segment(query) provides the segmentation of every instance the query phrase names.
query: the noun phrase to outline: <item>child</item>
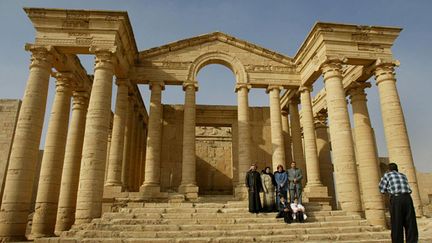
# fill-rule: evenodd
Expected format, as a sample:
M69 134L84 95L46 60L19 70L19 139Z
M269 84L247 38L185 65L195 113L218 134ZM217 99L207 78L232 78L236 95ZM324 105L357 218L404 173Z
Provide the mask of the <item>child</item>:
M276 218L284 218L284 222L290 224L292 221L292 211L287 202L285 197L282 195L280 195L279 209L279 213L277 214Z
M305 213L305 209L303 205L302 204L298 204L298 199L296 198L294 198L294 202L292 203L291 203L290 207L292 211L292 216L293 220L296 220L301 223L304 223L304 221L307 217Z

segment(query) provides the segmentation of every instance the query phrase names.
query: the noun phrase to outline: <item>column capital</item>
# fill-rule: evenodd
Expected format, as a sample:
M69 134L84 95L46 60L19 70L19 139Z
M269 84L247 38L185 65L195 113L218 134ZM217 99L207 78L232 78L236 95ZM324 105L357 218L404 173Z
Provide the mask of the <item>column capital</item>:
M185 81L184 83L183 81L182 88L183 86L183 91L187 91L185 90L188 89L190 87L194 89L194 91L198 91L198 83L195 81Z
M55 78L56 78L56 92L65 92L70 93L72 90L72 88L77 86L76 79L76 78L73 73L69 72L56 72L51 75Z
M366 101L366 96L365 89L371 87L371 84L367 82L353 82L349 88L348 87L347 93L349 94L351 102L352 103L358 100L359 101L361 100Z
M30 68L37 66L39 66L45 68L51 68L52 65L54 60L54 57L52 53L52 47L50 46L43 46L32 44L27 43L25 46L25 50L31 52L32 54L31 59Z
M303 85L299 87L299 92L302 93L306 91L308 91L310 94L313 90L313 87L311 86L305 86Z
M273 85L268 85L267 90L266 88L266 93L268 93L273 90L276 89L278 89L280 92L283 88L283 86Z
M291 104L296 105L300 104L300 98L297 96L292 96L294 97L290 97L292 98L288 100L288 104Z
M237 83L235 87L235 91L236 93L241 89L246 88L248 92L252 87L250 84L244 83Z
M161 81L150 81L149 84L149 89L152 90L152 86L160 86L162 91L163 90L165 89L165 83Z
M395 67L399 66L400 62L396 60L387 60L379 59L374 63L375 69L374 68L375 79L378 86L381 81L392 79L390 80L396 81L395 78Z
M113 70L114 60L114 54L116 51L116 47L104 47L92 46L89 51L95 54L95 59L94 68L95 70L100 68L102 69L106 69Z
M323 110L319 112L314 116L314 123L316 128L323 128L323 127L327 128L327 121L328 115L326 110Z
M346 58L334 57L327 57L325 62L321 64L320 68L324 77L325 75L327 79L328 78L335 76L342 76L342 65L347 61ZM324 81L325 83L325 78Z
M282 108L281 111L281 115L284 116L288 116L289 114L289 112L287 108Z

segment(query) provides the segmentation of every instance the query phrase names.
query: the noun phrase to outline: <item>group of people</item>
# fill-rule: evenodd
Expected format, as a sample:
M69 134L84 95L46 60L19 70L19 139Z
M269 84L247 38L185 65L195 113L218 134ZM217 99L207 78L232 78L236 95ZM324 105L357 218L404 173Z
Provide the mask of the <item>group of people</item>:
M290 223L294 220L303 223L306 217L304 206L302 204L302 181L303 175L301 170L296 167L296 162L292 161L290 169L285 171L283 165L278 165L277 170L272 174L270 167L266 167L260 174L257 170L256 164L251 165L250 169L246 175L246 185L248 189L249 201L249 212L253 213L266 212L278 212L277 217L280 218L284 218L285 223ZM263 192L263 203L261 204L260 192ZM289 204L287 196L289 190Z

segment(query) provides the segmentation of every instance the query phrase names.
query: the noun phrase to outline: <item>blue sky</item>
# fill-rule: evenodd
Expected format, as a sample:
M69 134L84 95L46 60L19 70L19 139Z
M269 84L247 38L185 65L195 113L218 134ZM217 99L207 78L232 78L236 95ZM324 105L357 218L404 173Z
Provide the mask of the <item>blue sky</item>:
M375 0L353 1L346 0L312 1L226 1L222 0L214 1L193 0L187 1L109 1L103 0L81 1L23 1L1 0L0 5L0 27L2 34L0 41L0 98L22 98L28 73L29 53L24 51L24 43L33 42L35 31L21 7L37 7L91 9L124 10L129 13L139 51L181 39L215 31L220 31L290 56L294 55L315 22L319 21L351 23L365 25L373 25L396 26L404 28L393 48L394 57L401 61L401 66L397 69L398 87L406 119L416 166L420 171L432 171L432 141L432 110L429 95L432 90L431 70L432 66L432 49L430 45L432 41L432 1ZM227 68L217 65L210 65L201 70L198 76L200 89L197 95L197 104L219 104L236 105L236 97L233 91L235 79ZM376 133L378 147L380 156L387 155L378 98L377 88L374 84L367 92L372 123ZM180 87L168 87L163 94L163 103L183 103L184 95ZM250 94L250 103L254 106L268 106L268 97L263 90L253 90ZM92 56L82 56L82 61L88 72L92 72ZM47 114L49 114L53 97L54 81L50 85L50 94L48 98ZM149 99L149 92L145 85L141 89L146 104ZM319 80L314 87L314 94L324 86Z

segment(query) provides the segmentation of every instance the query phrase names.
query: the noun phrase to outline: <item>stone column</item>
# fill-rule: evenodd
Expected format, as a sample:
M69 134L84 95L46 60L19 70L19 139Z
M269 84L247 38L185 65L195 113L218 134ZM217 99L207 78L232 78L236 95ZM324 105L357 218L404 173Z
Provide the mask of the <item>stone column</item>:
M354 147L345 93L342 82L342 64L336 61L327 63L322 66L322 70L324 78L326 93L327 91L326 99L328 107L328 114L330 122L330 137L331 135L333 161L337 186L336 187L339 203L342 210L354 213L360 213L361 209L360 192L359 188L357 170L355 160Z
M250 145L251 141L249 120L249 116L248 93L251 86L244 83L242 84L237 84L236 89L238 101L238 113L237 117L238 121L238 175L238 183L235 189L235 196L238 198L243 199L247 198L247 189L244 183L245 178L246 174L250 167L251 162L251 151Z
M140 189L145 194L150 196L156 193L156 194L160 192L160 167L162 131L162 116L163 108L161 102L161 93L164 88L164 84L161 82L151 82L150 85L151 93L150 106L148 132L146 154L145 177L144 182Z
M380 63L375 70L375 77L379 92L380 102L385 135L388 153L389 157L389 161L398 164L399 170L407 176L412 190L412 196L417 216L418 215L423 215L421 202L415 168L404 116L396 86L396 80L394 72L394 64L390 63Z
M135 191L136 188L134 184L134 179L135 169L137 161L136 162L137 143L137 139L138 133L137 129L138 121L137 122L138 118L137 110L138 112L138 107L136 103L134 103L133 108L132 121L131 132L132 130L131 137L131 142L129 166L128 174L127 178L128 178L129 191Z
M271 129L272 151L272 161L273 171L276 171L278 165L282 165L286 168L285 161L285 149L282 130L281 112L280 103L280 91L281 87L277 86L269 86L267 89L267 93L269 93L270 102L270 113Z
M178 189L179 193L185 194L187 199L198 199L198 188L196 185L196 161L195 138L196 112L195 93L198 88L197 83L189 81L183 83L183 89L185 92L184 117L183 130L183 141L182 164L182 175L181 184Z
M297 167L301 169L303 172L303 177L304 175L303 181L306 181L306 172L307 174L306 168L303 151L302 135L301 132L300 121L298 108L299 100L297 97L293 97L289 102L289 106L290 120L292 141L293 153L293 158L296 163Z
M39 183L35 206L35 212L33 217L31 233L33 238L45 237L54 235L54 230L57 210L64 156L69 118L73 77L71 73L56 73L56 89L50 119L48 125L44 150L41 166Z
M331 158L330 146L329 142L327 120L327 113L324 114L320 112L315 117L315 125L316 139L317 149L320 167L320 177L323 185L327 187L328 195L333 198L331 200L331 205L333 209L337 209L336 203L334 179L333 178L333 166Z
M146 131L147 124L144 124L143 130L143 134L141 138L142 149L141 158L140 176L140 185L142 184L144 180L145 168L145 163L146 149L147 133L147 129Z
M24 239L28 218L29 209L31 202L34 174L38 156L41 135L44 119L48 87L52 64L52 57L48 50L42 47L26 46L26 49L32 52L30 71L16 127L13 145L12 145L8 168L4 185L4 190L0 213L0 237L5 240L12 239Z
M113 128L111 142L111 147L109 156L109 160L107 180L104 186L109 186L118 188L118 192L122 190L122 183L121 179L122 171L123 153L124 147L125 130L127 119L128 96L129 84L129 80L125 79L116 79L117 88L117 94L115 111L113 124Z
M141 158L142 144L142 137L143 131L142 122L143 124L141 110L140 108L139 111L140 109L139 113L137 127L137 137L136 144L137 142L136 161L134 175L134 180L135 190L138 191L139 191L139 187L141 186L140 181Z
M113 73L114 69L113 60L113 54L107 50L97 50L95 58L94 77L87 115L85 133L83 145L82 160L80 174L80 178L76 209L75 224L87 223L93 219L101 216L101 209L103 190L104 175L106 159L107 141L111 115L111 102Z
M308 175L307 182L305 188L305 192L308 198L315 197L327 197L327 188L323 186L321 180L320 176L319 161L318 157L314 123L312 106L311 97L311 88L304 86L300 88L300 94L302 110L302 119L304 139L305 152L307 175Z
M373 225L386 225L385 216L385 207L381 193L377 189L380 179L380 170L375 145L374 136L370 121L367 105L366 93L364 92L364 88L371 87L369 83L362 83L349 90L353 114L356 152L356 156L359 167L359 173L362 189L362 194L366 219Z
M60 232L69 230L75 221L75 212L81 162L82 148L84 138L84 134L89 95L89 91L75 91L73 94L72 117L70 123L70 127L68 133L65 151L65 156L61 182L55 230L56 235L60 235Z
M289 122L288 115L289 114L287 110L283 109L281 112L282 129L283 133L284 143L285 151L285 155L286 163L287 165L291 164L292 160L291 140L290 130L290 126Z
M130 160L131 156L130 155L132 139L132 135L133 107L133 96L129 93L128 99L127 118L124 142L123 158L122 167L122 185L125 190L129 190L128 180L129 172Z

